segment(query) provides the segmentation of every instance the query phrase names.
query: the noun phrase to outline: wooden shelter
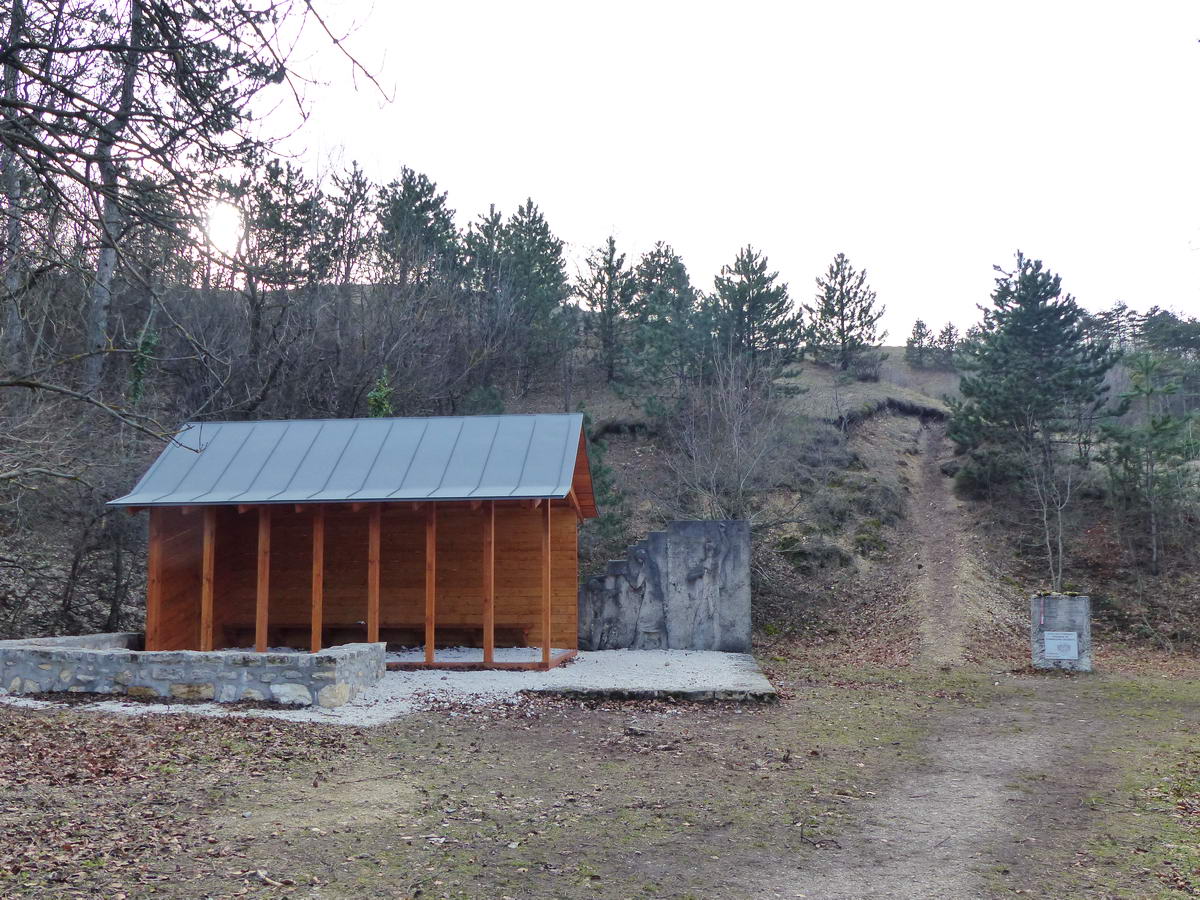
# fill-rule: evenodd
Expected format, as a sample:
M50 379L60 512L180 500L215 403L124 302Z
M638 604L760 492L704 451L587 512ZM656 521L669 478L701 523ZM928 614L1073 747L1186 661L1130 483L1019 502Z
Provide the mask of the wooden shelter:
M577 523L596 511L580 414L457 417L198 423L187 424L129 494L110 503L134 511L149 510L146 650L209 650L251 645L260 652L279 646L311 650L354 640L424 646L424 666L453 666L437 661L437 646L482 646L482 665L500 668L548 668L572 656L577 646ZM496 646L540 646L540 658L526 662L496 662Z

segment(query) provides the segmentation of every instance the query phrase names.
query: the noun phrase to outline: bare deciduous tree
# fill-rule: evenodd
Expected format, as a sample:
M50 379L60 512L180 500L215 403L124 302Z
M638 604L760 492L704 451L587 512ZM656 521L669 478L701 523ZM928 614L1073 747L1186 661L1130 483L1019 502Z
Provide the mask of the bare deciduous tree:
M785 411L776 382L777 370L766 362L748 356L717 353L714 359L710 380L688 391L678 412L670 418L665 430L670 450L665 458L673 480L674 496L667 501L673 512L703 518L756 520L762 512L761 494L775 485L786 470L781 457L787 445Z

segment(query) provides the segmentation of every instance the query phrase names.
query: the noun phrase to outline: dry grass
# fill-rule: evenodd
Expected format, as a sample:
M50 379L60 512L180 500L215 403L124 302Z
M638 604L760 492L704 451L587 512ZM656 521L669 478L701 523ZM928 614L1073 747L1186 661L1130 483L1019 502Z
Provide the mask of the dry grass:
M879 382L860 382L835 369L807 361L792 382L804 391L794 401L797 412L811 417L833 421L854 411L882 402L889 397L945 411L945 395L956 396L959 379L958 373L931 369L915 369L903 361L903 348L887 348L890 357L884 362Z

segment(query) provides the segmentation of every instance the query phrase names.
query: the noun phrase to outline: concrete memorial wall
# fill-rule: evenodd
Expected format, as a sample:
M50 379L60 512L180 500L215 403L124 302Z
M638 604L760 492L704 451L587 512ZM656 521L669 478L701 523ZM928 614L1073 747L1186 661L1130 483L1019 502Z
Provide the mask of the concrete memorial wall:
M579 646L585 650L634 649L680 649L749 652L751 626L750 603L750 530L746 521L726 520L722 521L684 521L670 523L665 531L652 533L629 549L626 559L610 562L605 573L588 579L579 592Z

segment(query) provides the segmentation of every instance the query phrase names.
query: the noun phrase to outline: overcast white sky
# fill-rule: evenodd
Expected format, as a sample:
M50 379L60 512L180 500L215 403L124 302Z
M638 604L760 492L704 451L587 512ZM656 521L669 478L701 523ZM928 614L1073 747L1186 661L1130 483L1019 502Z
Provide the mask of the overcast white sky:
M993 263L1007 263L1017 248L1045 260L1085 305L1098 309L1120 298L1141 309L1156 304L1200 316L1200 2L980 2L621 2L421 2L340 0L336 20L359 23L348 43L395 97L390 104L361 83L355 91L344 62L322 49L307 63L328 83L309 90L311 119L288 145L313 168L355 159L377 180L389 180L406 164L426 173L448 192L461 226L494 203L507 214L527 197L535 198L576 261L611 232L632 258L661 238L675 245L700 287L747 242L763 250L802 302L812 298L814 278L840 250L866 270L888 312L885 323L898 343L916 318L969 325L991 290Z

